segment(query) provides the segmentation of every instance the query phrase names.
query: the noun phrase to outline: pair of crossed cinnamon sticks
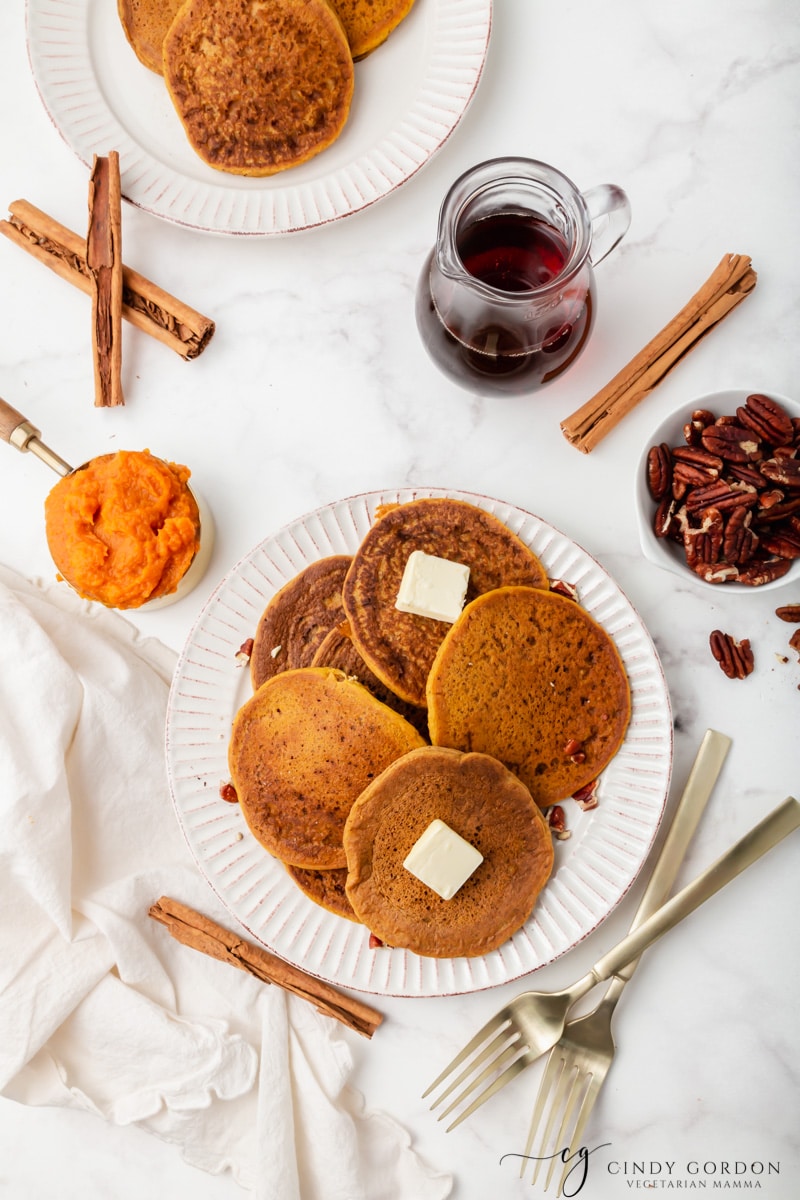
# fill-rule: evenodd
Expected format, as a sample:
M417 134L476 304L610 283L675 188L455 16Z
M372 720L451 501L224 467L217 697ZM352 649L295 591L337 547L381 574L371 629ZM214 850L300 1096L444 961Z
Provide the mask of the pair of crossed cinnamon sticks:
M121 253L121 190L118 152L112 151L106 156L95 156L89 184L89 228L85 240L23 199L9 205L9 219L0 221L0 233L92 298L92 338L96 407L124 405L121 377L121 318L163 342L187 361L198 356L214 334L215 323L124 264Z

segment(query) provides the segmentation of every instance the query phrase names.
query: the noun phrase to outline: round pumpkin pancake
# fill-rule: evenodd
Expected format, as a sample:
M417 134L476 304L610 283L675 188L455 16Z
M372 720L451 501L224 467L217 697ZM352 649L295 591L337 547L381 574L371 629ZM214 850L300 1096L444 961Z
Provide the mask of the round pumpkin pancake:
M271 0L255 4L247 0L187 0L175 17L163 43L163 73L171 97L192 146L203 160L218 170L250 176L266 176L309 160L339 137L348 116L353 93L354 71L350 48L340 20L325 0Z
M382 510L360 545L344 582L343 601L355 646L371 670L394 693L410 703L425 707L427 676L439 646L450 627L449 623L400 611L395 606L407 559L414 550L467 565L470 571L466 601L505 584L524 584L534 587L548 587L545 570L533 552L495 516L467 502L448 498L422 498Z
M352 56L354 60L363 58L385 41L388 36L400 23L412 8L414 0L329 0L331 6L340 18L349 42Z
M390 765L356 800L346 823L344 837L348 865L347 894L358 918L385 944L430 957L478 956L488 953L507 940L526 921L552 869L554 853L550 829L524 784L491 756L430 747L412 751ZM403 867L405 858L432 821L440 819L481 853L484 859L451 899L445 900Z
M525 782L537 803L544 808L566 798L598 776L620 747L630 718L631 702L626 671L613 640L577 602L554 592L514 586L484 594L469 604L443 640L428 679L428 712L431 740L434 744L493 754Z
M313 562L292 579L272 597L259 620L250 657L250 671L253 688L257 689L265 680L285 670L312 665L314 655L327 633L344 620L341 592L345 576L352 560L350 556L335 555ZM314 665L340 665L335 663Z
M286 865L286 870L306 896L314 902L332 913L357 923L358 920L347 897L345 889L347 874L346 868L327 870L316 870Z
M377 698L399 713L414 726L427 741L427 710L408 703L398 697L378 679L366 664L353 643L348 624L345 620L325 636L313 657L311 665L334 667L357 679Z
M159 74L163 74L163 42L173 20L184 0L118 0L118 11L123 28L127 38L140 61L151 70Z
M335 669L306 667L285 672L267 680L239 710L234 719L228 757L231 778L242 811L253 834L264 847L287 864L314 869L345 867L346 858L342 842L343 827L352 803L367 784L397 757L425 743L415 729L403 718L376 699L361 684Z

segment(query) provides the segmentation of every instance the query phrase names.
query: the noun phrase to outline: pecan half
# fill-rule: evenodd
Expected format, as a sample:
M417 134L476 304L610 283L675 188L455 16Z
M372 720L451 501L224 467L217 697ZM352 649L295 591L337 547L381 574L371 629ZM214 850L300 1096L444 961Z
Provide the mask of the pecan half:
M686 500L687 513L695 515L701 514L706 508L713 507L722 511L741 505L750 506L758 503L758 491L746 484L740 484L737 480L730 484L720 479L713 483L692 489L687 495Z
M728 563L745 563L752 557L759 543L758 535L751 529L752 509L748 509L743 506L736 506L730 513L725 523L721 557Z
M792 560L800 557L800 535L795 533L790 529L784 530L771 530L762 534L761 541L762 547L771 554L786 559Z
M738 571L737 581L745 585L754 587L761 586L784 576L789 570L792 560L773 557L761 560L757 557L741 567Z
M793 435L792 420L780 404L771 397L761 394L752 394L747 397L745 405L737 408L737 417L741 423L755 432L763 440L775 446L791 442Z
M685 424L683 428L684 441L690 446L700 446L702 433L705 428L715 422L714 414L708 410L700 409L692 412L690 421Z
M700 447L685 446L687 447L676 447L672 452L673 463L672 470L673 478L694 486L712 482L718 478L723 465L723 460Z
M754 658L749 639L735 640L731 635L718 630L713 630L709 638L709 643L712 655L719 664L725 675L732 679L743 679L752 673L754 666Z
M722 423L718 422L704 430L701 438L702 446L711 453L731 462L749 462L761 458L760 440L751 429L738 424Z
M222 799L230 803L238 803L238 795L234 785L230 782L223 782L219 788L219 794Z
M800 488L800 459L783 456L776 456L761 462L760 467L761 473L770 481L791 489Z
M724 536L724 519L719 509L710 507L704 511L701 523L696 527L687 527L682 535L688 565L693 569L698 564L715 564L719 562Z
M779 606L775 611L775 615L780 619L786 622L791 623L800 624L800 604Z
M669 446L665 442L650 448L648 452L646 471L648 488L653 499L658 501L666 495L670 488L672 480L672 460Z

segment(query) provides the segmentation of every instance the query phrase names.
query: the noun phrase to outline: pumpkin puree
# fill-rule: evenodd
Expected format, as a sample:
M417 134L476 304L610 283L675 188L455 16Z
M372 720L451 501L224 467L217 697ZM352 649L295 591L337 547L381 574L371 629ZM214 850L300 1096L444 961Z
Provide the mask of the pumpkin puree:
M199 548L200 524L197 503L186 485L191 472L185 467L160 460L146 451L122 451L98 457L55 484L45 501L46 534L51 555L62 577L83 597L117 609L137 608L151 599L174 592Z

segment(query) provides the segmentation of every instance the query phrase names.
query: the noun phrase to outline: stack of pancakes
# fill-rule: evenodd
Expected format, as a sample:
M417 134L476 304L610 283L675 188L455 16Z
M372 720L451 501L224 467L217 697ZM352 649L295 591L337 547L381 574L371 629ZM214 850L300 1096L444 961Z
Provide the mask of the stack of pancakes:
M611 638L576 601L552 591L542 564L526 545L492 514L458 499L430 498L381 508L355 555L325 558L305 569L272 598L259 623L250 662L254 694L235 717L228 763L244 816L257 839L283 863L306 895L332 911L363 923L384 943L429 956L483 955L506 940L526 921L553 867L553 845L544 811L596 778L621 746L630 715L630 694L625 669ZM471 573L464 610L453 624L399 611L394 605L407 560L414 550L465 564ZM479 850L484 860L451 900L443 900L402 866L409 850L431 822L438 817Z
M354 87L354 63L380 45L412 8L412 0L211 0L118 0L119 15L127 37L141 63L162 76L192 147L204 161L221 172L263 177L307 161L337 140L348 118Z

